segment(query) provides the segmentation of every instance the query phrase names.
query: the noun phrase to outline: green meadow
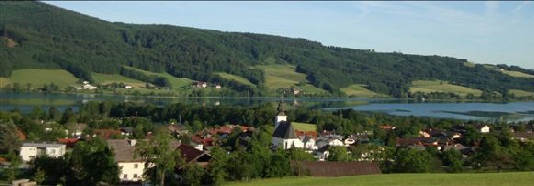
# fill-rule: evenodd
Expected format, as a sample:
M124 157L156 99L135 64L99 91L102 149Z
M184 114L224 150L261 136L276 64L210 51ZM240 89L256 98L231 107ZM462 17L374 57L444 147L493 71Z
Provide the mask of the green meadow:
M252 87L257 87L247 79L242 77L230 74L223 72L217 72L219 73L214 73L218 75L222 78L228 79L230 80L234 80L242 84Z
M501 73L506 74L513 77L524 78L534 78L534 75L527 74L517 71L500 70Z
M192 85L193 80L192 80L188 78L178 78L171 75L165 72L161 73L152 72L139 69L137 69L130 67L124 66L125 68L134 69L143 73L149 76L153 76L167 78L169 81L172 87L172 89L181 89L187 87L191 87Z
M412 82L412 86L409 90L413 93L418 92L424 92L428 93L433 92L449 92L457 94L464 97L468 94L472 94L476 96L480 96L483 92L477 89L469 88L456 85L449 84L447 81L435 80L417 80Z
M515 172L511 173L475 173L453 174L393 174L371 175L360 176L340 177L292 177L276 178L255 180L247 182L230 182L225 185L246 186L291 186L296 185L317 186L330 185L381 186L412 186L416 185L441 186L484 186L488 185L501 186L528 186L534 184L534 172Z
M260 69L264 71L265 77L265 86L271 89L287 88L294 87L298 87L302 91L303 91L307 94L322 94L326 92L325 90L316 87L310 84L306 79L306 75L301 73L295 72L295 67L291 65L287 64L271 64L269 65L258 65L251 68L254 69ZM300 86L297 85L300 84Z
M0 78L0 86L5 87L9 84L19 83L21 87L25 88L28 84L33 88L40 88L53 82L56 85L61 89L68 87L70 85L76 84L79 80L66 70L60 69L20 69L16 70L13 70L11 78Z
M359 85L355 84L345 88L343 88L339 89L347 95L353 97L366 98L385 97L389 97L386 95L380 94L370 90L366 88L368 86L364 85Z
M146 82L141 81L136 79L125 77L121 75L117 74L106 74L96 73L92 73L92 76L96 83L102 84L103 85L115 83L123 83L131 86L135 88L139 88L143 87L144 88L146 86Z

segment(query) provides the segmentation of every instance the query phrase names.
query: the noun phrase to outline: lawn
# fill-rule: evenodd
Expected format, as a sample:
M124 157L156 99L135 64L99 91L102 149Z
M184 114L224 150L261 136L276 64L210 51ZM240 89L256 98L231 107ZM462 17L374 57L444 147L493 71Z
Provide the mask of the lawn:
M387 174L362 176L340 177L307 177L299 178L295 177L277 178L256 180L248 182L233 182L225 184L227 185L232 185L245 186L249 185L258 186L281 186L304 185L308 186L337 185L361 185L384 186L401 185L405 186L420 185L435 185L458 186L496 185L511 185L515 186L530 185L534 183L534 172L515 172L513 173L480 173L450 174Z
M302 73L295 72L295 67L287 64L272 64L270 65L260 65L252 67L251 69L260 69L264 71L265 77L265 86L269 88L274 90L280 88L285 88L296 87L301 82L303 82L302 86L298 86L300 90L305 92L305 94L323 94L327 92L322 89L316 87L310 84L306 79L306 75Z
M517 71L500 70L501 73L506 74L512 77L523 78L534 78L534 75L527 74Z
M412 87L410 88L410 92L414 93L415 92L451 92L457 94L464 97L468 94L470 93L476 96L480 96L482 92L481 90L475 89L459 86L450 84L446 81L436 80L417 80L412 82Z
M383 97L387 97L387 95L379 94L370 90L366 88L368 86L364 85L362 85L354 84L350 86L345 88L341 88L341 91L348 95L349 96L363 98L368 98Z
M188 78L178 78L171 75L165 72L161 73L152 72L139 69L131 68L133 67L124 66L125 68L134 69L141 72L145 73L147 75L153 75L159 77L168 78L170 83L172 87L172 89L181 89L185 87L191 87L192 85L193 80L192 80Z
M510 94L514 94L517 97L534 97L534 92L530 92L517 89L510 89L509 92Z
M234 80L242 84L247 85L251 87L257 87L247 79L242 77L230 74L223 72L217 72L219 73L214 73L216 74L223 78L231 80Z
M70 85L76 84L79 80L66 70L60 69L20 69L16 70L13 70L12 75L9 79L3 77L0 85L6 86L8 85L3 83L19 83L22 87L26 88L28 84L33 88L40 88L53 82L56 85L61 89L68 87Z
M313 124L303 123L295 122L291 122L292 125L295 130L304 131L316 131L317 129L317 125Z
M135 88L139 88L146 87L146 82L131 78L128 78L118 74L106 74L96 73L92 73L92 76L95 81L100 84L104 85L114 83L118 83L122 82L123 83L131 86Z
M305 74L295 72L294 66L288 65L274 64L272 65L261 65L253 67L255 69L260 69L264 71L265 75L265 85L271 89L284 88L288 88L294 86L298 83L303 81L307 82Z

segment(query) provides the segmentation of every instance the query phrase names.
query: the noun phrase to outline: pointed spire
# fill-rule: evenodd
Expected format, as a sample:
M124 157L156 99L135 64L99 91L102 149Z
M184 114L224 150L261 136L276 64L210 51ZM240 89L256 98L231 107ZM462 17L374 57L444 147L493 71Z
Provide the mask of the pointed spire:
M283 102L281 100L278 107L279 114L277 115L281 116L285 116L285 107Z

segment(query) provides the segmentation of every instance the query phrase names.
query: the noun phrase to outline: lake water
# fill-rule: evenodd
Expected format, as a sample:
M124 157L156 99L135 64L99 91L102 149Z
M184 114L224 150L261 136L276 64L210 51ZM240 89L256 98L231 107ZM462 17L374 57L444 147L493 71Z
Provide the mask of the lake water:
M255 106L270 102L276 103L282 100L290 106L318 109L333 110L341 108L350 108L361 111L381 112L393 115L404 116L436 117L441 118L451 118L471 120L490 120L513 121L523 121L534 120L534 102L489 103L419 103L390 99L346 99L324 98L253 98L188 98L166 97L145 97L123 96L84 94L53 94L31 93L20 93L0 92L0 110L5 111L17 108L24 112L30 112L36 105L45 109L54 106L61 110L63 110L70 107L76 111L81 104L90 101L96 101L111 100L120 102L151 103L160 106L176 103L196 104L210 106Z

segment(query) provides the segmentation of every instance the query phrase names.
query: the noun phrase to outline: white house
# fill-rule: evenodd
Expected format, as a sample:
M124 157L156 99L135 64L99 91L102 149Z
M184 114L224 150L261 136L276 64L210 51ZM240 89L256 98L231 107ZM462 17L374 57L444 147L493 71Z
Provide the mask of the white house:
M486 125L476 125L475 127L479 132L484 133L489 133L490 131L490 127Z
M330 138L322 137L317 140L317 148L320 148L318 149L328 146L345 146L345 145L341 139L335 138Z
M66 145L60 144L54 143L56 142L53 142L49 143L23 143L21 148L20 151L20 157L21 155L23 162L27 162L38 156L44 156L59 157L64 156L64 155L66 151Z
M119 179L120 177L121 182L134 182L143 181L143 174L145 170L145 162L140 158L134 158L134 154L136 143L137 145L137 140L133 139L108 139L107 142L110 148L114 149L115 156L115 160L119 166L120 172ZM175 149L179 146L179 142L173 140L171 149Z
M119 177L122 182L134 182L143 180L143 173L145 169L145 163L142 159L138 158L134 158L135 145L138 142L134 139L129 140L125 139L108 139L107 142L110 148L114 149L115 156L115 160L119 167L120 173Z

